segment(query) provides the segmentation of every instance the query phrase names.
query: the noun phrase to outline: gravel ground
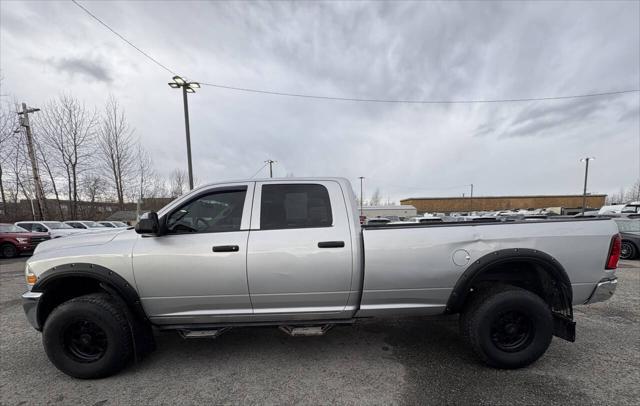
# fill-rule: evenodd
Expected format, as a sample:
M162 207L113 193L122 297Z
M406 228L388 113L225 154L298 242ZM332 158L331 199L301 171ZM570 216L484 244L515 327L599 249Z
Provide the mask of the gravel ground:
M183 340L173 333L157 334L158 350L143 361L110 378L91 381L75 380L61 373L50 364L42 348L41 335L28 325L23 313L19 296L24 290L23 259L0 260L0 404L70 404L105 405L222 403L249 404L508 404L536 405L595 404L637 405L640 398L640 265L638 261L625 261L618 273L620 281L616 295L608 302L576 308L577 340L574 344L555 338L545 356L528 368L512 371L490 369L479 364L457 335L457 317L370 321L351 326L336 327L323 337L290 337L274 328L241 328L232 330L215 340Z

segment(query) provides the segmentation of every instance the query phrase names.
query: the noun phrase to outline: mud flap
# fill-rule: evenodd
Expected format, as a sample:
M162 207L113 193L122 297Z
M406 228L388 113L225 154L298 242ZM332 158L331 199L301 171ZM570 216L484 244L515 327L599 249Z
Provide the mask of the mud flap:
M553 312L554 328L554 336L561 338L570 342L575 342L576 334L575 328L576 324L573 320L559 313Z

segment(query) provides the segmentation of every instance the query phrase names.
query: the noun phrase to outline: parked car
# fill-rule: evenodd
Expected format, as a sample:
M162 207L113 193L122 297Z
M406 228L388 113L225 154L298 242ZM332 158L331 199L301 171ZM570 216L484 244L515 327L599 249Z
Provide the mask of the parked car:
M390 223L391 221L390 219L382 217L378 217L374 218L371 218L367 219L366 224L369 225L382 225Z
M615 218L614 220L617 224L622 238L621 245L621 259L634 259L640 257L640 216L629 216L625 217Z
M44 232L49 234L53 239L67 236L78 233L79 231L68 225L58 221L21 221L14 224L25 229L32 232L36 232L40 233Z
M129 225L123 222L117 221L99 221L97 223L105 227L112 228L124 228L129 227Z
M8 258L12 258L18 255L33 252L37 245L42 242L51 238L48 233L31 233L27 230L16 225L5 223L0 223L0 257Z
M535 362L548 349L553 335L574 342L573 306L608 300L617 286L616 268L620 252L620 236L613 220L593 218L504 222L470 222L360 226L356 198L347 179L338 178L293 178L213 184L194 189L157 212L147 213L133 229L82 235L44 242L26 263L25 274L29 290L21 298L30 325L43 333L44 350L55 366L66 374L80 378L96 378L112 375L154 348L153 328L178 331L184 338L215 337L233 326L277 326L290 335L322 335L334 324L351 324L362 318L416 315L459 314L462 335L483 363L500 368L520 368Z
M94 221L80 220L73 220L71 221L65 221L64 223L74 228L74 229L92 231L98 231L108 229L105 226Z

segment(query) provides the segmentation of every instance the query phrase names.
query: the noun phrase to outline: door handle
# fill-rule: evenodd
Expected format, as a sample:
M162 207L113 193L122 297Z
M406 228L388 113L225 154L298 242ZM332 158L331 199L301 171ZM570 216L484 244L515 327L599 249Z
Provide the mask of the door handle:
M319 248L340 248L345 246L345 245L344 241L326 241L322 242L319 242L318 245Z
M237 245L222 245L220 246L213 246L213 252L238 252L239 250L239 246Z

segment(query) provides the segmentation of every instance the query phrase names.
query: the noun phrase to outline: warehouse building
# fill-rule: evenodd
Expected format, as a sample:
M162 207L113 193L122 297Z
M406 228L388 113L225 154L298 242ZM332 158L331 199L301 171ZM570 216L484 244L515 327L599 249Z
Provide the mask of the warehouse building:
M540 209L553 207L562 208L562 214L572 215L581 212L583 195L535 195L533 196L511 196L465 197L409 198L401 200L401 204L414 206L419 214L427 212L431 213L435 212L440 213L510 210L527 209ZM587 195L586 200L587 210L597 210L605 204L606 194Z

